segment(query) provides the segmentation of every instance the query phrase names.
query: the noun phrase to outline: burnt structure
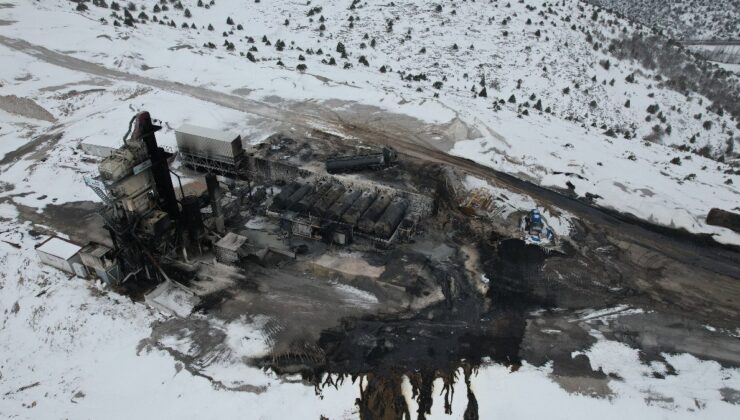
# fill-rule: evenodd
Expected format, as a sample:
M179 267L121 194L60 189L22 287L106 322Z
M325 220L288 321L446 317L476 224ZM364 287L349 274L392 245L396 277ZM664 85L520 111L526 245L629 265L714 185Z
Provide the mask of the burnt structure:
M379 195L365 212L361 216L357 224L358 228L365 233L372 233L374 229L375 223L378 220L390 203L391 199L388 195Z
M394 196L386 192L365 191L352 187L347 187L338 182L324 181L315 185L294 183L286 184L274 198L267 212L291 223L291 231L295 235L342 244L350 243L357 234L373 240L387 244L393 241L404 219L408 219L407 223L413 225L418 218L411 217L409 201L399 195Z
M132 141L140 140L145 144L151 167L151 172L154 179L157 195L158 203L161 208L168 213L173 220L178 220L180 215L178 204L173 184L171 179L169 166L167 160L170 155L157 145L156 138L154 133L160 130L162 126L156 126L152 124L151 118L148 112L142 112L136 116L136 124L132 136Z
M204 231L199 199L185 196L181 188L182 202L178 201L172 181L168 160L171 155L158 146L155 133L162 128L153 124L149 112L141 112L132 118L128 131L124 137L124 145L99 164L99 178L85 178L85 183L94 190L106 205L102 212L106 229L110 234L113 247L106 255L105 265L95 251L89 253L91 267L104 281L115 284L121 283L133 278L143 278L151 280L166 278L158 262L161 255L176 254L179 247L185 256L187 244L198 244Z
M403 219L408 207L408 201L399 197L394 198L386 209L376 222L373 231L376 236L386 238L391 236Z
M184 124L175 130L178 151L184 164L200 171L231 176L238 178L242 173L245 154L241 141L241 136L236 134L188 124Z
M353 172L371 168L379 168L390 165L397 160L397 154L392 148L384 147L381 152L377 153L338 157L328 159L326 162L326 169L328 173L332 173Z

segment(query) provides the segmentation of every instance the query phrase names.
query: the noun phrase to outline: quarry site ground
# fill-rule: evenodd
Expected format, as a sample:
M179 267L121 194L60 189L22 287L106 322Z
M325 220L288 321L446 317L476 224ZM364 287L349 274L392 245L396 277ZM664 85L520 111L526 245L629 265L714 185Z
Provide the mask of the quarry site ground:
M582 194L578 165L561 163L541 172L576 183L578 189L541 182L515 153L498 152L518 140L499 131L506 129L439 104L454 116L441 123L346 99L298 100L277 95L252 95L250 88L222 87L214 80L179 82L131 67L100 64L84 54L51 49L11 32L0 36L1 53L23 58L43 78L45 66L75 75L49 81L40 91L56 95L47 103L0 93L0 111L15 119L11 129L30 134L0 157L0 309L5 317L0 320L0 362L0 417L139 418L438 418L447 414L457 418L731 418L740 411L740 253L732 231L704 224L692 232L617 210L624 208ZM421 220L412 239L381 249L362 239L347 247L287 235L284 223L266 215L264 199L248 198L228 227L242 233L255 248L270 246L298 251L295 259L276 253L232 267L214 263L211 252L191 256L191 264L163 261L171 277L194 291L200 300L188 316L176 316L145 305L145 296L155 285L138 282L114 289L93 281L72 278L39 265L33 246L50 234L62 234L79 243L110 241L99 213L102 205L78 178L93 172L99 160L78 150L82 138L123 136L125 118L143 109L174 123L194 116L252 128L247 144L272 158L321 172L327 156L390 147L399 153L398 163L388 168L343 175L353 181L375 183L432 197L435 204L431 215ZM718 163L697 157L669 170L671 183L703 165L719 177L700 181L712 187L706 202L733 203L733 187L723 181L739 177ZM519 221L533 206L541 209L556 230L555 244L541 246L525 243ZM497 159L495 169L459 156L457 146L483 138L493 140L484 159ZM490 214L464 212L460 203L476 190L488 191L494 199ZM173 168L186 181L185 190L203 192L202 175L175 160ZM318 74L300 74L327 86L366 90ZM274 196L284 183L256 181L253 189ZM654 189L625 196L669 195L657 181ZM522 123L513 111L502 119L513 125ZM633 146L669 156L637 141ZM166 123L160 139L174 137ZM577 143L564 131L558 141ZM59 184L67 199L50 192ZM0 27L12 27L16 22L0 19ZM608 164L610 155L592 155ZM678 215L678 226L691 225ZM647 158L635 164L652 167Z
M234 385L208 374L209 365L233 355L222 326L245 317L261 326L270 350L260 358L245 357L241 362L273 371L282 376L296 375L319 392L338 381L364 378L365 384L358 406L365 418L395 418L409 412L402 388L404 377L409 378L420 414L432 406L434 380L442 378L445 385L445 410L452 412L452 385L464 381L482 364L497 363L516 369L523 360L536 365L551 364L553 377L566 391L606 398L612 393L609 384L623 379L594 368L584 352L596 343L595 333L639 349L643 364L663 363L666 371L655 375L671 375L672 368L664 353L687 353L731 367L740 366L740 344L735 336L725 334L740 322L737 251L699 236L650 225L568 196L568 191L555 192L444 153L444 149L420 140L419 131L450 139L466 131L460 125L452 135L448 127L421 125L406 117L351 108L340 113L309 104L289 104L276 101L270 107L291 107L291 117L279 122L292 136L288 142L278 140L267 144L275 156L292 156L292 162L310 166L330 154L362 146L392 145L401 155L398 165L378 172L360 173L361 177L434 196L437 207L433 216L421 223L420 232L410 243L396 244L390 251L357 244L351 251L300 238L284 238L277 223L259 214L259 203L250 203L239 220L253 244L283 243L291 247L303 244L308 249L294 260L277 255L233 270L214 269L207 273L185 273L177 279L197 291L202 300L189 318L171 317L153 322L151 336L139 342L140 351L158 349L168 352L191 373L208 378L217 388L259 393L265 389L247 384ZM515 193L528 195L554 214L570 214L571 229L552 250L524 243L517 227L521 211L496 219L482 219L461 213L458 199L448 185L450 171L460 177L471 174ZM20 217L43 230L61 231L82 242L95 238L106 241L96 202L77 202L47 206L43 212L19 206ZM323 131L304 127L305 116L323 121L341 135L363 140L355 143ZM482 398L468 387L465 417L477 418L477 399ZM118 290L138 301L151 286L143 285ZM8 159L31 153L44 160L43 150L29 148ZM726 389L727 401L738 404L738 390ZM197 173L181 167L180 172L195 179ZM375 123L360 121L371 114Z

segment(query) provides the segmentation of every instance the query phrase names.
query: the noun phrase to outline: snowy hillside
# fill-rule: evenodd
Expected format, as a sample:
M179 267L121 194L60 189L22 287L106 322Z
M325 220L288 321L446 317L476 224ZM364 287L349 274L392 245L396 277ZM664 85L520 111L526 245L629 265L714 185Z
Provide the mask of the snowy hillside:
M136 1L127 3L51 1L16 4L2 10L4 36L30 42L30 47L14 44L16 49L44 47L104 66L100 68L55 57L55 65L191 96L264 117L284 119L286 110L309 124L341 134L356 112L336 100L379 107L388 111L421 119L431 126L423 135L430 145L574 194L657 223L715 234L718 240L740 243L733 232L704 225L704 219L710 207L735 208L738 201L737 170L726 164L737 157L738 131L737 108L738 77L671 52L670 46L647 43L663 41L650 38L648 30L584 3L572 1L538 4L531 2L445 2L438 5L415 1L378 3L331 1L319 5L290 2L231 2L223 0L199 7L197 0L177 2ZM669 80L660 73L665 60L645 62L653 44L670 56L697 62L678 62L692 79ZM58 119L71 113L70 104L42 89L33 98ZM24 70L2 76L7 89L28 94ZM149 109L156 115L165 111L178 121L209 115L177 112L154 104ZM233 121L228 124L266 135L268 125ZM84 94L90 102L100 95L126 96L109 90ZM335 116L334 125L314 119L317 113ZM109 136L86 134L93 142L112 141ZM48 28L39 21L54 22L52 37ZM44 51L35 51L44 60L51 60ZM708 98L690 89L699 89L714 98ZM641 51L629 46L641 42Z
M591 0L587 2L621 13L630 18L662 30L671 37L682 40L740 40L740 27L738 23L740 19L740 2L734 0Z
M277 132L318 130L349 138L380 135L418 146L417 154L444 151L651 222L707 234L724 243L740 244L740 234L704 223L710 207L740 211L738 76L673 51L665 38L653 38L645 28L579 1L492 0L443 1L263 0L136 0L130 1L0 0L0 409L0 418L356 418L362 380L324 389L321 394L295 376L281 376L249 366L242 359L261 356L268 344L259 326L243 320L210 325L232 344L220 357L186 367L180 362L199 350L190 338L171 335L152 346L152 326L167 317L99 285L41 266L33 248L48 235L88 228L74 207L99 198L82 182L85 175L95 175L98 159L79 150L82 143L119 146L132 114L146 109L164 125L157 138L166 148L175 146L174 128L185 122L238 132L254 144ZM740 400L740 370L682 353L662 355L665 362L643 360L643 352L599 334L608 317L629 316L631 309L620 308L567 321L593 327L594 344L585 350L596 369L615 382L603 399L567 390L550 364L534 366L525 362L517 373L497 364L483 365L471 380L483 418L499 415L504 418L735 418ZM466 383L455 383L454 415L462 415L466 401ZM740 330L722 330L706 325L700 329L735 339ZM664 72L671 67L693 77L671 80ZM447 418L442 402L435 402L431 418ZM403 385L410 407L415 405L408 377ZM518 199L513 193L491 185L492 192ZM432 394L442 395L443 381L437 380ZM655 53L644 45L666 46ZM678 66L663 57L677 56Z
M234 8L231 2L221 1L207 8L197 6L198 1L156 2L131 2L132 10L113 10L87 3L83 17L106 20L94 34L76 36L74 53L118 69L165 77L164 68L176 70L178 81L199 84L204 76L194 68L183 69L178 62L188 63L194 55L229 55L256 61L256 66L241 64L245 71L272 69L302 70L341 83L366 83L380 91L393 89L407 101L424 100L439 96L441 101L462 100L478 95L475 107L493 110L503 107L518 113L549 114L597 129L612 136L643 139L662 144L682 146L716 158L732 151L737 141L737 119L705 109L713 103L699 95L685 96L675 91L659 72L628 61L617 61L607 49L613 39L649 31L578 1L557 4L495 1L490 3L444 2L437 5L414 1L385 4L339 1L301 5L294 2L247 3L246 7ZM44 8L74 10L77 3L60 0L44 3ZM211 82L226 82L234 77L210 66ZM51 46L64 51L71 40L65 37L52 42ZM263 88L251 73L247 79L242 73L242 84ZM730 76L729 87L738 93L738 78ZM155 42L168 44L157 48Z

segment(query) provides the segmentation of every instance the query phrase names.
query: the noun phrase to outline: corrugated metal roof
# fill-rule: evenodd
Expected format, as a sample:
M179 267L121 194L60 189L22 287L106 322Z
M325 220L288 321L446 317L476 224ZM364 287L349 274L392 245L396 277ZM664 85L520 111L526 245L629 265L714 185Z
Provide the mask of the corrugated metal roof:
M37 248L38 251L67 260L72 257L80 251L82 247L57 237L51 237Z
M232 133L218 130L189 124L184 124L175 130L178 132L198 136L229 143L236 139L240 135Z

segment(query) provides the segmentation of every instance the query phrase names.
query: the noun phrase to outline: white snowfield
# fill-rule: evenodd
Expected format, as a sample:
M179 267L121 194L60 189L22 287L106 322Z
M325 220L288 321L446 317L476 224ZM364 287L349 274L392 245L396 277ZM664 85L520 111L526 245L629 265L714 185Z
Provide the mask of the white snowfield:
M175 147L174 129L185 122L238 133L249 142L258 142L283 124L260 110L250 113L170 89L48 63L42 53L26 53L6 46L2 39L18 39L121 72L203 88L268 104L287 113L295 112L291 104L312 103L339 110L349 102L379 107L382 111L409 115L430 123L462 122L469 127L467 139L450 145L430 137L429 141L447 151L552 187L565 188L569 181L578 195L597 194L596 203L663 224L711 234L720 242L740 244L740 234L706 225L704 218L710 208L738 209L740 177L726 173L731 166L674 148L682 145L719 153L738 143L737 121L705 110L710 101L695 93L687 98L657 82L652 71L597 51L571 25L592 27L595 39L617 37L625 21L601 12L601 18L618 21L618 26L593 26L589 5L580 13L574 0L544 6L536 1L444 2L440 12L428 1L365 2L350 10L351 0L332 0L319 2L218 0L208 9L196 7L197 0L182 0L183 8L153 13L154 1L135 0L135 19L144 7L150 23L116 27L110 11L88 2L89 11L75 12L76 3L64 0L0 0L0 102L11 96L31 99L50 114L0 108L0 414L0 418L39 419L74 418L117 419L356 418L359 386L348 381L317 396L313 387L288 381L244 364L240 358L264 356L269 346L260 330L265 320L247 319L221 326L234 350L232 356L207 367L205 372L228 389L186 370L171 354L139 346L152 333L151 324L166 316L93 284L38 265L30 223L18 220L21 206L42 212L47 205L98 199L82 180L96 172L96 161L78 151L80 142L118 146L131 116L145 109L162 122L159 143ZM662 366L644 366L630 347L601 338L588 352L592 364L625 379L614 384L609 399L568 393L550 377L550 369L524 365L517 373L496 365L482 367L472 379L482 417L590 419L597 418L737 418L738 406L722 400L722 388L740 389L740 372L686 355L665 355L678 372L665 381L651 377ZM464 383L457 382L452 417L461 417L467 400ZM645 121L647 106L657 103L667 122ZM636 133L633 139L606 137L602 125ZM370 305L372 299L346 286L347 298ZM190 343L170 336L166 343L187 353ZM432 418L445 418L442 401L435 399ZM14 159L16 151L41 136L28 153ZM425 76L426 80L402 80L397 71ZM660 123L662 135L652 141L642 140ZM176 23L176 28L151 22L153 16ZM335 50L339 41L346 45L346 60ZM483 76L488 97L472 96L480 91ZM231 390L246 385L259 388L260 392ZM514 95L517 104L494 105ZM244 57L253 45L255 63ZM526 198L514 198L516 205L530 205ZM279 39L286 43L282 52L275 48ZM543 113L531 108L541 99ZM609 59L609 70L597 63ZM186 21L197 29L181 29ZM624 81L634 72L636 83ZM358 63L363 54L370 66ZM550 7L556 13L539 16ZM236 45L229 52L223 41ZM679 156L681 165L669 163Z
M355 399L359 397L359 384L347 380L337 388L328 387L318 397L313 386L288 381L242 363L242 357L263 357L270 348L260 330L266 319L238 320L219 326L226 334L231 356L218 359L201 371L215 382L190 372L169 353L150 349L141 342L149 338L152 322L166 319L159 312L100 288L100 286L41 266L33 251L34 240L25 231L25 226L12 222L0 238L0 308L4 308L0 332L0 418L37 419L75 418L140 419L181 418L185 419L302 418L358 418ZM612 393L608 398L568 393L551 378L551 366L539 368L525 363L516 373L495 364L481 366L471 379L482 419L500 416L515 419L542 417L558 419L621 419L627 417L649 419L735 418L738 407L722 400L722 389L740 389L740 370L723 368L716 362L699 360L690 355L663 355L677 372L662 379L654 378L653 372L666 373L663 363L641 364L637 351L623 344L600 338L587 353L593 367L624 379L610 382ZM431 419L461 418L467 404L465 385L461 380L454 385L453 416L445 415L442 398L434 400ZM189 339L175 336L161 338L160 344L186 355L192 350ZM411 397L410 384L406 383L405 392L412 414L418 405ZM434 396L442 394L442 379L436 380ZM3 241L22 244L18 250ZM235 391L242 386L256 391Z
M740 200L739 177L728 172L731 166L674 148L681 145L716 155L738 148L738 122L727 113L721 116L706 109L711 102L697 93L686 97L662 84L655 72L632 62L620 62L601 49L595 50L582 31L570 27L588 27L592 41L608 46L609 40L642 28L602 11L599 24L592 22L591 6L568 0L545 7L536 2L446 3L439 12L428 2L414 1L359 5L352 11L346 1L327 1L315 6L289 2L244 3L222 0L207 9L186 0L180 10L170 4L167 11L153 12L153 2L136 1L135 19L143 12L149 19L133 27L113 26L112 10L90 5L88 12L75 12L73 3L62 0L40 2L17 2L0 10L0 20L14 22L0 27L0 35L20 39L131 74L196 86L260 101L317 101L329 107L351 101L417 117L428 122L445 123L456 119L468 125L470 140L438 146L497 169L527 177L546 186L565 188L569 181L577 195L597 195L596 202L656 223L714 235L719 242L740 244L740 234L704 223L709 208L736 209ZM65 140L114 143L119 142L121 126L133 110L148 109L172 129L184 121L240 132L252 142L269 134L271 126L250 124L250 115L139 86L61 69L4 49L4 63L11 63L0 76L8 93L33 99L64 123ZM608 137L603 127L631 132L634 138ZM83 93L71 99L61 97L70 78L76 81L67 87ZM29 133L8 132L8 147L18 147L17 136ZM424 74L425 81L402 80L397 71L407 76ZM29 168L16 165L12 178L22 178ZM498 112L496 100L508 100L513 94L516 104L506 102ZM65 199L94 198L81 188L79 194ZM155 15L160 21L175 22L176 28L152 22ZM169 129L163 137L165 144L175 144ZM336 50L339 41L345 46L346 59ZM51 79L64 79L50 92ZM82 178L71 171L58 178ZM538 100L549 113L532 108ZM647 113L648 105L658 105L656 114ZM54 22L53 30L37 22ZM301 63L308 67L303 73L295 69ZM484 85L488 97L477 97ZM369 66L358 63L361 55L367 59ZM197 29L181 29L184 21ZM258 61L254 63L243 56L248 53ZM57 164L49 172L62 173ZM49 125L39 121L37 131ZM222 44L235 44L232 52ZM608 68L598 63L609 60Z

